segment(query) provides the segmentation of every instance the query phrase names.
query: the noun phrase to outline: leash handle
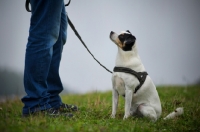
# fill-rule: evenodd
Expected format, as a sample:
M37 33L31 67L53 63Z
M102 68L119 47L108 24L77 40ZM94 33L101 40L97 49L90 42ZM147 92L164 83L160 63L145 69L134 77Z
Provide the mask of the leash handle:
M30 8L29 7L30 0L26 0L25 5L26 10L29 12L31 12Z
M69 6L70 2L72 1L70 0L69 1L66 5L65 3L65 6Z

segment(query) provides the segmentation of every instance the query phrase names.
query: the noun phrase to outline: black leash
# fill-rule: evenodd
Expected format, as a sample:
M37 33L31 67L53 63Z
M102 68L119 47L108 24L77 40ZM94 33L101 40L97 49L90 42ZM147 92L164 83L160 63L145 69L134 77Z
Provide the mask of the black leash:
M68 22L71 28L74 32L75 34L79 39L83 45L87 50L93 58L95 61L96 59L96 62L100 64L104 69L111 73L112 73L112 72L99 62L90 51L86 45L77 31L69 18L67 14L67 16Z
M76 35L83 45L87 50L96 62L99 64L105 69L109 72L112 73L112 72L99 62L90 51L84 42L79 34L75 28L75 27L69 18L67 14L68 23L73 31L74 31L75 35ZM29 7L30 0L26 0L25 5L26 10L29 12L31 12L30 8ZM70 4L71 0L68 0L70 1L66 4L64 5L67 6Z

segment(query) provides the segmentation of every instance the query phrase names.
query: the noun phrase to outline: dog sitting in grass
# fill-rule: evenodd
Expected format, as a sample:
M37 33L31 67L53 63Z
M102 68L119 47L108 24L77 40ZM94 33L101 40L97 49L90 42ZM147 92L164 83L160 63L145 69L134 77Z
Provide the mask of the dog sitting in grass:
M161 115L162 111L160 99L158 93L154 84L152 80L146 71L138 54L136 40L135 36L131 34L131 32L127 30L128 31L122 31L119 35L111 30L110 37L110 39L117 45L118 49L118 51L116 59L116 63L112 77L113 90L112 91L112 112L111 117L114 119L117 111L118 101L119 95L123 96L125 99L125 113L123 119L126 119L131 116L143 117L147 117L148 118L152 121L156 121Z

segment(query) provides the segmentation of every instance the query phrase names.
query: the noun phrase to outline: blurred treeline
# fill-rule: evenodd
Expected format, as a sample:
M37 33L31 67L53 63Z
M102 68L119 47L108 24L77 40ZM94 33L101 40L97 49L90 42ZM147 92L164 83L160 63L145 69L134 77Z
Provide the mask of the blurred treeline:
M23 86L23 73L18 72L14 71L4 68L0 68L0 96L9 96L11 95L20 96L24 94L25 94L25 92Z
M4 97L8 98L7 97L19 96L18 97L24 96L26 94L24 90L23 81L23 73L8 69L4 68L0 68L0 98ZM76 91L72 89L66 85L62 84L64 85L64 89L62 93L62 94L73 93ZM194 84L196 85L200 85L200 77Z
M26 94L24 89L23 82L23 73L6 68L0 68L0 99L2 98L19 97L24 96ZM64 88L65 88L62 93L63 94L65 94L74 92L65 85L64 84Z

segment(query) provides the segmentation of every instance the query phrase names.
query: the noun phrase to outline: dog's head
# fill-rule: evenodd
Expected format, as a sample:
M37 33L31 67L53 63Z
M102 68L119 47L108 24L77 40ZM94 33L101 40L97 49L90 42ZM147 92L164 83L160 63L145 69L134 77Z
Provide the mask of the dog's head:
M110 39L119 47L124 51L131 51L133 46L134 46L136 40L135 36L133 36L129 30L125 30L127 31L122 31L120 35L119 33L119 35L112 31L110 33Z

